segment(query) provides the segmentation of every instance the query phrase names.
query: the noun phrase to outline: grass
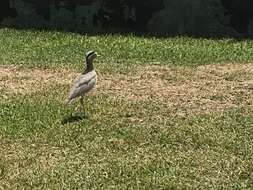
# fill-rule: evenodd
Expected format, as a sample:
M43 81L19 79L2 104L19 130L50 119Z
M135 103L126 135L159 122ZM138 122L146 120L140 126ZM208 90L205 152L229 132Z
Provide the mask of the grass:
M45 67L57 67L79 68L85 52L91 49L96 50L101 56L98 67L103 70L115 69L124 71L128 66L135 65L152 64L177 66L184 65L198 65L214 63L234 63L238 62L243 63L247 63L252 62L253 56L253 43L251 40L237 41L230 39L215 40L201 39L195 39L184 37L159 39L155 38L136 37L132 35L125 36L119 35L93 36L88 36L69 33L62 33L58 32L17 30L5 29L1 29L0 34L0 62L3 64L15 64L36 66Z
M221 113L194 117L183 119L173 117L172 113L167 113L165 118L163 106L150 102L135 103L124 101L113 101L107 97L101 96L90 98L88 105L96 101L96 107L87 109L90 118L79 122L63 124L63 121L71 115L71 109L67 109L54 97L44 97L36 96L36 98L27 97L21 100L13 99L9 102L1 105L0 123L1 129L1 156L2 170L0 180L3 188L14 187L61 188L65 189L74 188L87 189L92 188L117 189L138 188L142 189L173 188L218 188L223 189L252 187L252 146L253 122L252 111L240 108ZM138 118L132 122L133 117Z
M41 88L31 93L15 94L2 87L0 98L0 189L253 189L253 182L253 111L250 102L250 97L252 76L247 69L223 74L217 81L224 80L224 85L229 85L238 82L239 86L248 85L244 93L235 91L242 100L236 103L236 107L230 107L220 111L216 109L205 112L192 112L190 105L185 116L180 115L182 106L174 104L173 109L162 99L154 97L145 99L139 98L120 97L114 94L107 93L107 89L101 89L105 92L91 94L86 102L86 108L87 116L82 119L80 113L73 112L77 104L67 107L63 104L68 88L67 84L55 84L51 86L41 81ZM239 48L240 44L231 40L213 40L182 38L160 39L129 36L95 36L91 37L67 33L27 31L0 29L1 52L0 59L3 65L21 65L25 67L44 68L55 70L62 68L72 71L80 68L83 57L83 52L89 49L95 49L102 55L96 65L101 75L116 76L120 71L128 80L134 80L135 74L129 72L129 68L137 66L145 69L147 65L159 64L159 69L165 65L182 72L171 77L163 76L151 67L149 71L155 72L157 79L164 77L163 82L168 81L174 85L184 84L195 77L197 69L187 70L183 67L174 68L174 66L196 66L210 63L217 64L228 62L237 63L249 63L253 61L252 50L252 41L243 41L243 51ZM0 76L0 80L6 84L11 84L13 79ZM35 79L21 75L16 79L24 82ZM229 95L222 91L221 100ZM21 71L26 68L18 67ZM150 78L154 75L149 73ZM215 72L213 78L217 77ZM126 91L130 89L121 88Z

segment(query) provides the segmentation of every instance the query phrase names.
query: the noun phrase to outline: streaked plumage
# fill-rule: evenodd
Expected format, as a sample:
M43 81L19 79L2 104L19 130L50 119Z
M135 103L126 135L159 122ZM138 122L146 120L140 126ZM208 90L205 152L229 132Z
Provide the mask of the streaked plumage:
M97 57L97 53L93 51L89 51L86 55L86 68L83 73L82 73L74 80L72 88L70 89L69 96L66 103L69 104L73 102L77 97L81 97L80 102L81 100L81 104L83 104L83 96L87 93L96 85L97 77L96 73L93 66L93 60Z

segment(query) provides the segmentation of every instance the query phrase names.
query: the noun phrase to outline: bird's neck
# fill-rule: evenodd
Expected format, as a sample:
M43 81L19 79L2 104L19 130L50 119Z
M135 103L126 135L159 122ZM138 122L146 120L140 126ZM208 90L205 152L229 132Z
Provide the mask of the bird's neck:
M92 61L86 61L86 68L84 72L85 73L87 73L95 69L94 68Z

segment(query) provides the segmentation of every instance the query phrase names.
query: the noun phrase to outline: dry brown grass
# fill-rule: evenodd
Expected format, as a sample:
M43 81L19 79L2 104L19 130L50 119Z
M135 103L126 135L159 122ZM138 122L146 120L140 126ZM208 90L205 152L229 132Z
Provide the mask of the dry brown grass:
M27 94L35 92L43 89L46 88L51 85L60 84L66 84L70 81L74 74L75 73L64 70L53 71L49 70L34 69L22 69L18 67L14 66L0 66L0 90L6 92L8 95L8 93L21 94Z
M103 93L109 93L117 97L127 98L131 99L140 100L150 99L157 100L164 103L172 109L186 110L186 112L200 112L221 111L227 108L235 107L243 104L253 106L253 64L242 65L238 64L225 64L227 65L209 66L202 66L194 69L190 68L182 67L172 69L164 67L155 66L149 67L142 67L138 69L135 76L130 77L123 75L104 77L98 89Z
M216 65L200 66L196 68L181 67L171 68L158 66L138 67L135 73L130 76L121 74L115 75L99 75L99 80L96 93L100 93L110 95L117 98L122 98L133 101L139 101L154 100L167 105L170 109L181 110L178 112L199 112L221 111L227 108L236 107L243 104L253 107L253 64L225 64L223 65ZM57 70L53 71L49 70L31 69L20 69L14 66L0 66L0 82L1 90L7 93L21 93L23 94L36 92L38 90L45 89L52 85L69 85L77 73L67 70Z

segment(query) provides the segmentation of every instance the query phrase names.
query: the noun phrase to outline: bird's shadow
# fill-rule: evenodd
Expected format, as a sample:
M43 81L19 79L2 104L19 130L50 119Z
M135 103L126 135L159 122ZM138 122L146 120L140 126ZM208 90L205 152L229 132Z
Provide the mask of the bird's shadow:
M72 114L62 119L61 124L65 124L70 123L78 122L80 121L88 118L87 115L81 114Z

